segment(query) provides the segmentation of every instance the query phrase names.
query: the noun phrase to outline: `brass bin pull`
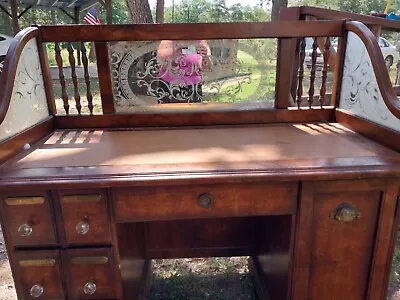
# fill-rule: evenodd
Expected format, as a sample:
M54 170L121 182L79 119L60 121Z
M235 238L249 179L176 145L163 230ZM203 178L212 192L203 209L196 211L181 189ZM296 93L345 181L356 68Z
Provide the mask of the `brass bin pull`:
M345 203L340 205L335 209L335 211L330 214L330 217L340 222L352 222L360 218L361 217L361 213L353 206L349 204Z

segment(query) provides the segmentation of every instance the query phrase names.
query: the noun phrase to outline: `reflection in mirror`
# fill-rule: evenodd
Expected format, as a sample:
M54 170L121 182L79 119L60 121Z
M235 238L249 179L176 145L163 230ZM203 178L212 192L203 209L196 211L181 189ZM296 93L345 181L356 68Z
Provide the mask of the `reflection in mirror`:
M226 109L232 106L219 105L225 103L229 103L235 108L241 109L256 108L272 108L274 100L276 68L276 39L253 39L251 40L220 40L174 41L166 40L162 41L118 42L109 43L109 51L112 74L115 110L120 113L136 111L161 110L167 107L194 109L199 109L199 105L180 105L184 104L207 104L204 109Z

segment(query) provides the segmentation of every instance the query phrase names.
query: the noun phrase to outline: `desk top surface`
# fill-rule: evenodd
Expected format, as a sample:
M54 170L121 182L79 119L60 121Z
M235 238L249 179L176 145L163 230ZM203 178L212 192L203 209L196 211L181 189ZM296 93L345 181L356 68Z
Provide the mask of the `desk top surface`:
M245 172L291 173L312 172L343 169L368 171L375 170L400 174L400 154L377 144L336 123L323 124L288 124L236 127L177 129L127 130L78 130L56 131L50 136L33 146L30 150L21 153L0 168L0 175L8 181L19 178L43 178L47 177L58 178L98 178L106 176L122 176L167 174L176 176L186 174L208 175L212 173L237 174Z

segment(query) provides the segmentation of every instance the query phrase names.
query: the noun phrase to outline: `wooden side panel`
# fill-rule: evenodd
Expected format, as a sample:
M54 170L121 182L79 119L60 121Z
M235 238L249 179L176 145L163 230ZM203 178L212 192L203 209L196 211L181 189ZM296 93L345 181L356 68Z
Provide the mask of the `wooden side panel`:
M366 299L366 289L368 282L374 244L381 195L381 191L365 192L342 192L316 194L314 200L314 206L312 248L310 275L310 299L357 299L362 300ZM341 203L349 203L361 212L361 218L352 222L340 222L329 217Z

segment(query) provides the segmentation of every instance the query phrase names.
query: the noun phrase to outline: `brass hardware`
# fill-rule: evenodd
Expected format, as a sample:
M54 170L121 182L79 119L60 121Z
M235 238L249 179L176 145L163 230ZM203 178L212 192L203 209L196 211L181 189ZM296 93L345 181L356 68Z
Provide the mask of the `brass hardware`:
M73 203L92 202L98 202L101 200L102 196L101 194L91 194L87 195L72 195L64 196L62 197L62 201L65 203Z
M55 265L56 264L56 260L54 259L39 259L35 260L20 260L19 262L19 266L24 267L51 267Z
M201 207L205 208L209 208L212 204L214 200L213 196L207 193L203 193L205 194L201 194L198 199L198 203Z
M340 205L330 214L331 218L341 222L352 222L361 217L361 213L353 206L349 204L345 203Z
M45 198L43 197L10 197L5 200L6 204L12 206L25 205L29 205L42 204L45 202Z
M107 264L109 260L108 257L102 256L95 256L91 257L76 257L72 258L71 262L75 265L82 264L89 264L96 265Z

